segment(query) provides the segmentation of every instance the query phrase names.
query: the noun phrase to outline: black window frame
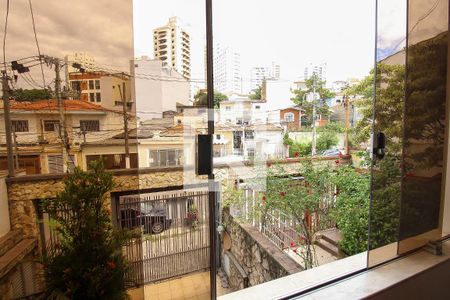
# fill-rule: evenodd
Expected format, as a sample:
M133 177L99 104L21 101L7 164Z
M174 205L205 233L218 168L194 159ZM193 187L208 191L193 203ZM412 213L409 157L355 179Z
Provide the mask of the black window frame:
M80 131L85 132L99 132L100 130L100 120L80 120ZM88 123L89 122L91 123Z
M60 120L44 120L43 123L43 128L44 132L53 132L57 130L60 122L58 121Z
M27 120L23 120L24 119L20 120L11 120L11 124L12 128L15 133L24 132L29 132L29 121Z

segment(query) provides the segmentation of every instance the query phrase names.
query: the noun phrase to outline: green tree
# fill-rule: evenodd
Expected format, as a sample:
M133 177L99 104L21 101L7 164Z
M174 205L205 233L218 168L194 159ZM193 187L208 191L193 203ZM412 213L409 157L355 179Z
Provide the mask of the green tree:
M366 142L369 140L372 130L374 111L375 106L376 117L375 132L383 131L386 136L392 152L398 152L401 146L400 142L403 134L403 118L404 96L405 95L404 84L405 69L403 65L391 65L383 63L377 63L377 76L376 80L377 84L374 107L374 73L373 71L358 84L349 88L346 94L353 95L360 97L354 103L362 115L362 119L357 123L352 133L352 139L357 143Z
M329 218L329 208L325 203L332 203L332 192L333 188L331 179L332 173L329 168L321 167L314 167L310 161L305 161L299 172L304 179L300 181L292 175L288 175L286 171L280 170L275 174L269 174L267 181L267 193L261 206L263 211L262 216L265 224L265 213L273 209L277 209L282 211L288 215L293 217L296 231L300 233L301 239L296 246L295 253L302 259L304 268L307 269L317 266L317 260L314 242L316 232L327 227ZM321 221L317 223L312 221L313 218Z
M320 79L318 75L314 73L310 78L306 80L306 89L300 90L293 90L294 96L291 100L296 104L302 107L305 111L307 116L311 119L314 105L316 106L316 113L326 117L330 114L328 105L325 101L333 97L336 94L325 87L326 82ZM308 95L313 93L315 90L317 99L313 102L306 99Z
M197 93L194 97L194 106L207 106L207 94L205 91L201 90L197 92ZM228 100L228 97L220 92L214 91L214 108L219 108L220 104L220 102Z
M43 259L44 271L46 282L46 298L69 299L126 299L126 291L124 275L127 270L127 264L122 253L122 246L131 236L125 232L116 230L112 227L110 210L108 212L106 193L112 190L114 186L112 174L105 171L102 161L93 162L90 170L86 172L76 168L73 174L64 180L64 190L57 195L56 199L46 200L43 206L54 222L54 226L59 238L59 243L54 246Z
M251 94L249 96L250 99L255 100L261 100L262 98L262 87L263 86L259 85L254 89L253 89Z
M51 99L52 97L51 93L48 90L44 89L24 89L20 88L15 90L14 90L12 94L12 97L18 101L35 101L40 100Z
M318 151L323 151L329 149L330 149L338 144L339 140L337 133L331 130L327 130L319 133L318 136L316 146Z

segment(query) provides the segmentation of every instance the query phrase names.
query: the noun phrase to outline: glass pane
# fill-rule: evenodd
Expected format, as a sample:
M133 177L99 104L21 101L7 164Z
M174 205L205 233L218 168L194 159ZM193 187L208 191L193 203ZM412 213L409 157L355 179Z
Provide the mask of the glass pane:
M402 193L399 237L401 241L399 245L399 252L403 253L441 237L441 204L444 200L442 192L443 164L446 111L448 38L448 1L416 0L409 0L408 5L408 38L406 83L404 145L403 149L404 165L404 174L402 182Z
M166 150L160 150L159 153L159 165L162 166L166 166L168 165L167 156L168 151Z
M211 278L210 269L211 248L210 235L210 190L207 177L196 175L197 134L206 133L208 120L206 107L205 60L206 31L205 0L171 0L159 2L145 0L134 0L133 4L135 57L129 66L134 85L129 89L136 104L136 114L139 121L137 130L138 152L146 154L139 157L139 176L141 183L138 195L132 195L122 198L124 205L130 209L135 209L132 204L138 199L141 216L144 220L142 238L141 258L145 298L170 299L209 299L211 294L210 279L214 279L216 274Z
M214 42L215 136L213 140L215 174L221 183L221 264L223 275L232 290L239 290L354 255L360 264L355 268L365 268L368 233L368 219L370 199L370 159L367 152L373 116L373 79L368 78L374 63L375 6L373 1L283 1L283 6L275 1L255 1L214 0ZM267 298L281 298L283 291L268 292ZM318 22L317 15L328 22ZM354 270L342 270L341 275Z
M158 152L157 150L151 150L150 153L150 165L148 166L152 167L155 167L159 165Z
M374 117L373 131L374 135L373 140L376 141L378 133L384 133L386 137L386 143L384 151L384 157L377 157L377 153L373 153L369 240L368 265L372 266L397 256L397 247L400 210L402 166L404 93L406 31L406 1L401 0L395 1L379 0L377 4L377 42Z

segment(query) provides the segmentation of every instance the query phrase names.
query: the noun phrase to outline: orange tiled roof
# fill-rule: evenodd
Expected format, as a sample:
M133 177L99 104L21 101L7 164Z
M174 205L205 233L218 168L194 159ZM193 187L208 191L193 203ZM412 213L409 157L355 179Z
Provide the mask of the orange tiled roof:
M18 101L11 101L11 109L20 110L29 110L27 111L34 110L42 111L51 110L58 110L58 104L56 100L51 99L49 100L41 100L32 102ZM63 100L64 106L64 110L69 111L91 110L100 111L107 111L109 110L99 105L94 104L86 101L76 100Z

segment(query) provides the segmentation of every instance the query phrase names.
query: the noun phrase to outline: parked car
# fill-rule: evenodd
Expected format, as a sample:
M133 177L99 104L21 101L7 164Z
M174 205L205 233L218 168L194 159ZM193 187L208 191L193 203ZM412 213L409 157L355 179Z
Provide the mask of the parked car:
M145 234L157 234L161 233L165 230L170 228L172 220L167 218L165 210L159 209L155 209L148 211L144 212L140 209L134 208L122 208L120 211L120 217L121 227L130 229L142 226Z
M321 156L324 157L330 157L339 156L341 155L341 151L338 149L328 149L323 152Z

